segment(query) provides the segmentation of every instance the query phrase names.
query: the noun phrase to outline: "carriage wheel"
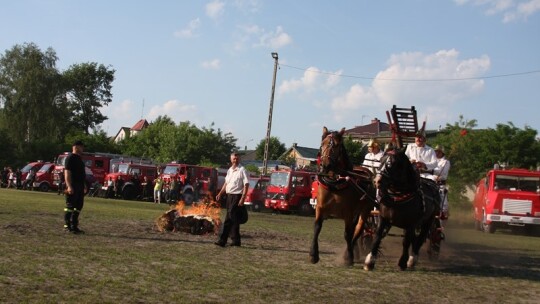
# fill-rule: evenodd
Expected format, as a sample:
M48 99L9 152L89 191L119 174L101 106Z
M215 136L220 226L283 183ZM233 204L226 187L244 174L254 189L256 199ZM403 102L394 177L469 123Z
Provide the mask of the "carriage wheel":
M436 222L440 219L436 219L433 223L430 229L429 234L429 245L427 249L427 251L429 259L433 261L438 260L440 254L440 250L442 242L442 231L439 227L441 226Z

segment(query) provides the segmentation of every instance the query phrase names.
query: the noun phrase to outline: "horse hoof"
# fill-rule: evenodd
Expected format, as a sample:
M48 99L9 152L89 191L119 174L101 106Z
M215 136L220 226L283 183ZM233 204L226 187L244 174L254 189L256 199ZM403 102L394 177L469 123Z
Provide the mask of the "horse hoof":
M373 270L375 265L373 264L364 264L363 270L364 269L366 271L371 271Z
M319 262L319 257L314 257L312 256L310 260L312 264L315 264Z
M415 254L414 256L410 256L407 262L407 268L409 268L413 269L415 266L417 262L418 258Z

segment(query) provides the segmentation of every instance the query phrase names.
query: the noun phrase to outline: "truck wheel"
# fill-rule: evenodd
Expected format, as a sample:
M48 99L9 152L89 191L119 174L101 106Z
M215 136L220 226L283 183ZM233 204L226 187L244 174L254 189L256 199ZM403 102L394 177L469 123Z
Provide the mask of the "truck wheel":
M481 231L482 231L482 226L481 222L475 219L474 221L475 227L476 230Z
M134 200L136 197L135 189L133 187L129 186L124 188L122 192L122 198L125 200Z
M48 184L46 183L41 183L39 186L39 190L43 192L48 192L50 188Z
M254 202L252 206L252 211L256 212L260 212L262 207L261 208L262 204L259 202Z
M309 202L310 201L302 201L300 207L300 214L304 216L308 216L313 215L314 210L311 206Z
M191 192L185 192L183 195L183 200L186 205L191 205L193 203L194 199L193 193Z
M488 224L486 220L487 216L486 215L484 211L484 213L482 227L484 232L489 233L494 233L496 229L495 228L493 224L494 223Z

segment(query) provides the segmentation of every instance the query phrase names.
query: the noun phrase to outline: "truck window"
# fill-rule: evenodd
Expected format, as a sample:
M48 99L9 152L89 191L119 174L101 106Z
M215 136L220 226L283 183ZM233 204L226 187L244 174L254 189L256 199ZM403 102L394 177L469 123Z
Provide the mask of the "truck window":
M288 184L289 173L285 172L275 172L271 174L270 185L275 186L287 186Z
M98 168L103 168L104 166L104 161L102 160L96 160L95 163L95 167Z
M130 174L132 175L136 175L134 174L140 175L140 168L132 168Z
M86 159L85 161L84 159L85 166L91 168L93 167L93 160L91 159Z

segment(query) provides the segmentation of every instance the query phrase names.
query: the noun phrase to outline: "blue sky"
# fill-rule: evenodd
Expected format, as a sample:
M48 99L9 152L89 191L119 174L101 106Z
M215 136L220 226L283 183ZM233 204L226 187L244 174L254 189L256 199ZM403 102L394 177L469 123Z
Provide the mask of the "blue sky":
M58 68L63 71L73 64L93 61L116 69L113 102L102 112L110 118L101 127L112 136L123 126L132 127L141 117L152 121L160 115L169 115L175 122L189 121L200 127L209 127L211 123L238 138L237 145L251 149L265 138L274 64L271 52L279 52L279 62L273 111L272 134L289 148L293 143L317 149L323 125L331 129L349 128L368 123L375 117L387 122L385 113L395 104L401 107L416 106L421 121L427 118L427 128L432 129L455 123L461 114L467 120L477 119L479 128L495 127L497 123L511 123L520 128L527 126L540 131L540 0L513 0L307 1L261 0L163 1L0 0L3 14L0 23L0 50L4 52L17 44L33 41L43 50L51 46L59 57Z

